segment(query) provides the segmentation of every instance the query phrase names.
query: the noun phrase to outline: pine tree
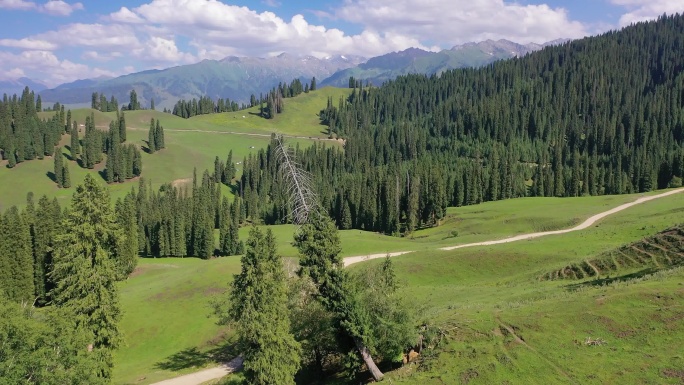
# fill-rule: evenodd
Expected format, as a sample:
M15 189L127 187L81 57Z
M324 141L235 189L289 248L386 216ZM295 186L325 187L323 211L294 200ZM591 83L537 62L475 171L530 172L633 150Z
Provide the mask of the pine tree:
M95 358L84 348L88 343L86 336L70 324L69 314L61 309L49 308L37 312L33 307L9 302L0 294L0 347L0 383L5 384L59 385L68 384L82 384L105 385L106 381L94 377Z
M124 231L124 236L120 239L121 241L117 246L117 258L116 262L119 276L120 279L125 279L131 274L137 265L139 245L138 242L138 224L135 201L133 196L129 194L125 197L123 201L117 200L115 207L116 218L119 226Z
M222 175L221 182L224 184L229 185L234 177L235 177L236 171L235 165L232 158L234 153L230 150L228 155Z
M70 133L71 137L70 140L70 148L71 156L72 160L76 160L80 154L80 144L78 132L78 125L76 121L74 121L73 126Z
M116 283L117 276L116 259L117 246L124 236L116 221L110 202L108 191L87 174L83 184L77 187L71 203L71 209L61 223L62 233L55 238L54 263L51 279L55 286L51 293L54 305L70 313L74 327L87 333L90 344L88 348L96 359L97 367L94 373L100 378L111 379L112 363L112 352L119 346L121 339L118 324L121 318L118 289Z
M303 225L295 235L293 244L298 249L300 256L300 275L310 277L317 287L323 306L329 311L333 313L334 324L340 334L340 338L346 349L355 349L361 357L376 381L380 381L384 376L373 361L368 344L374 342L367 312L359 300L351 278L346 271L342 269L342 260L339 254L341 250L338 232L332 220L326 217L314 215L310 222Z
M62 187L65 188L70 188L71 186L70 174L69 169L68 163L64 162L62 168Z
M157 120L156 123L154 135L155 141L155 147L157 150L164 149L165 147L165 143L163 125L162 127L159 120Z
M61 210L56 198L51 201L45 195L39 200L35 220L33 241L34 257L34 281L36 301L39 305L47 304L48 298L47 293L51 290L52 286L48 278L51 270L54 241L54 237L58 234L60 230L59 226L61 219Z
M0 263L0 281L4 284L5 294L12 301L33 303L35 290L34 283L34 274L31 232L28 222L20 214L16 207L12 206L6 212L0 224L0 258L5 259L4 263Z
M156 150L155 141L156 143L155 137L156 139L155 130L155 123L154 118L152 118L150 123L150 127L148 133L148 145L149 153L151 154L155 152Z
M127 138L127 130L126 126L125 115L123 111L122 111L120 115L117 113L118 118L119 136L120 143L122 143L126 142Z
M246 254L241 258L242 270L235 278L231 285L229 318L235 322L238 336L238 344L244 357L244 374L247 382L254 384L295 384L294 377L300 367L301 355L300 345L290 332L287 304L287 293L284 270L281 259L277 254L275 238L269 228L264 236L262 231L255 227L250 230Z
M54 161L54 177L58 187L61 188L63 187L64 178L63 173L64 166L63 165L63 157L61 147L57 147L55 150Z

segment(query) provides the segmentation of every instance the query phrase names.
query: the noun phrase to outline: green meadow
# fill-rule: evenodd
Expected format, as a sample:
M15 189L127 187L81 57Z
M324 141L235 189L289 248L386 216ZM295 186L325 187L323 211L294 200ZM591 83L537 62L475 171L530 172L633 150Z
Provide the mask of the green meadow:
M151 155L143 152L143 176L155 189L163 184L174 182L181 184L191 180L195 167L200 175L206 169L213 170L213 162L217 155L223 162L232 149L234 162L241 162L243 158L267 146L272 132L286 135L303 137L286 139L293 145L308 146L325 136L316 114L325 106L328 96L335 100L349 93L347 89L323 88L323 89L286 100L287 114L281 114L276 119L268 120L256 115L259 107L239 112L206 115L185 119L166 113L150 110L126 111L127 141L143 147L147 139L150 119L159 119L165 130L166 149ZM37 199L41 196L57 197L61 204L67 204L74 189L59 189L47 174L53 171L53 157L45 157L44 159L22 162L12 169L4 167L6 162L0 162L0 211L14 205L24 206L28 192L33 192ZM72 120L82 126L86 117L93 114L96 126L104 130L116 115L115 111L104 113L89 109L72 110ZM68 163L73 187L81 182L87 173L96 175L104 169L105 160L91 170L81 168L75 160ZM137 182L133 180L122 184L109 185L113 198L124 196ZM64 154L69 154L70 135L63 135L61 143ZM49 118L55 112L40 112L41 118ZM327 146L340 146L337 141L326 141Z
M678 383L676 379L661 374L680 367L684 358L676 349L684 343L684 327L679 321L684 313L684 271L680 268L656 273L652 277L634 270L619 272L602 286L593 280L540 281L540 276L549 271L642 238L679 222L684 205L684 194L677 194L635 206L606 218L586 230L508 244L441 251L436 248L469 236L477 240L577 224L588 217L637 197L591 197L561 200L554 198L518 199L450 209L450 219L444 222L443 231L447 233L458 227L460 236L442 241L436 233L418 239L394 238L353 230L340 232L343 256L410 250L417 252L393 258L406 297L413 301L422 321L445 336L432 354L426 354L421 365L411 364L389 373L391 383L512 383ZM117 353L115 383L147 384L216 364L216 360L229 357L233 351L224 348L224 356L216 356L217 348L230 346L231 329L217 326L209 305L212 296L223 294L232 276L239 271L239 256L204 261L195 259L142 259L135 275L121 285L125 313L123 325L129 344ZM284 257L297 257L290 244L295 227L271 225ZM558 222L540 222L556 204L559 208ZM355 264L351 269L362 269L382 261L378 260ZM587 337L606 342L599 346L585 345ZM628 363L645 359L649 364L639 369ZM473 224L464 229L461 215ZM240 235L245 240L247 228ZM504 217L517 219L505 222Z
M441 251L440 247L507 238L520 234L573 227L593 215L639 198L642 194L569 198L523 198L450 208L438 227L416 230L410 237L393 237L357 230L340 231L343 257L406 251L414 252L393 259L403 292L435 339L416 362L387 373L386 382L397 384L597 384L614 383L675 384L684 382L684 322L684 266L657 271L651 266L625 268L600 277L580 280L542 280L543 275L641 239L683 221L684 194L680 193L638 205L603 219L585 230L512 243ZM239 256L205 260L190 258L141 259L133 276L120 284L126 345L115 353L115 384L147 384L212 366L237 354L231 349L233 334L230 327L218 326L210 305L211 299L224 294L233 276L241 269ZM212 170L215 155L224 160L232 149L235 163L267 145L273 132L289 136L292 144L309 145L328 136L317 115L331 97L334 104L350 90L326 88L285 100L285 112L270 120L259 117L259 106L245 111L197 116L187 120L157 111L126 111L128 142L145 145L150 119L159 119L165 129L166 149L151 155L143 152L143 176L155 189L167 182L182 186L190 182L194 171ZM48 175L53 170L53 158L23 162L13 169L0 168L0 210L25 203L27 192L56 198L67 206L74 189L58 189ZM291 269L296 265L297 251L291 246L295 225L269 226L277 237L278 249ZM93 112L96 126L105 129L116 114L80 109L72 111L72 119L81 124ZM92 170L81 169L73 159L69 163L72 185L78 185L88 173L96 175L103 170L104 162ZM121 197L138 184L135 180L109 186L113 198ZM381 263L380 259L351 266L356 271ZM240 229L240 238L246 240L249 227ZM60 143L67 147L71 140L66 134ZM326 141L327 145L341 145L335 141ZM53 113L40 113L45 119ZM232 196L226 186L223 193Z

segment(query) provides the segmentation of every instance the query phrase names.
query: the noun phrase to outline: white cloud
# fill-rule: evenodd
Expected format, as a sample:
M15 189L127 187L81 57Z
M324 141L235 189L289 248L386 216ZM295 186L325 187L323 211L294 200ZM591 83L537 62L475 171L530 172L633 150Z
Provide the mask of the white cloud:
M134 31L127 26L119 24L87 24L75 23L61 26L58 30L50 31L34 35L32 38L38 39L53 43L58 46L78 46L93 47L106 50L117 49L123 50L135 48L140 45L139 41Z
M33 74L41 74L48 77L40 77L39 79L48 85L53 86L78 79L91 78L104 75L109 76L113 76L118 75L111 71L98 68L92 68L86 65L73 62L69 60L60 60L52 51L26 51L16 54L8 52L0 51L0 62L4 68L21 68L23 76L30 76Z
M435 0L431 1L413 0L347 0L335 13L336 17L362 25L368 30L379 31L418 38L443 46L449 46L466 42L505 38L521 43L534 42L544 42L559 38L577 38L588 34L586 26L577 21L570 20L567 11L562 8L552 8L545 4L535 5L526 5L500 0Z
M40 7L41 12L47 13L52 15L65 16L69 16L73 11L80 10L84 10L82 3L78 2L73 4L69 4L61 0L51 0Z
M667 14L684 13L684 2L675 0L611 0L611 3L627 8L629 11L621 16L619 23L621 27L629 25L640 21L653 20L665 13Z
M20 10L28 10L35 9L36 5L34 2L21 0L0 0L0 8Z
M102 53L95 51L85 51L80 57L87 60L92 60L101 62L105 62L113 60L122 56L121 52L112 52Z
M372 31L365 31L357 35L348 35L338 29L328 29L323 26L309 24L302 15L294 15L288 22L271 12L259 13L248 8L225 4L215 0L154 0L131 10L125 7L110 15L111 20L138 24L144 21L145 25L157 27L161 30L150 35L159 37L164 30L189 37L200 59L209 58L217 59L230 55L248 55L260 56L283 52L310 54L321 56L352 53L367 56L372 56L395 50L402 50L413 46L425 48L417 38L394 32L384 33ZM171 54L161 56L171 58L176 54Z
M136 53L137 56L146 61L176 63L191 63L196 61L195 57L191 54L180 52L177 47L173 39L168 39L153 36L146 42L145 47Z
M57 48L56 44L46 41L37 39L29 38L23 38L21 39L0 39L0 46L25 49L32 50L53 50Z
M110 14L110 19L116 22L125 23L135 24L139 24L144 23L144 20L139 16L126 7L122 7L120 10L114 13Z
M0 0L0 8L3 8L19 10L35 10L40 12L58 16L69 16L73 11L82 10L85 8L81 2L70 4L60 0L48 0L45 4L39 5L35 2L22 0Z
M0 71L0 80L15 80L22 77L25 77L25 73L22 69L18 68L14 68L9 70L4 71Z

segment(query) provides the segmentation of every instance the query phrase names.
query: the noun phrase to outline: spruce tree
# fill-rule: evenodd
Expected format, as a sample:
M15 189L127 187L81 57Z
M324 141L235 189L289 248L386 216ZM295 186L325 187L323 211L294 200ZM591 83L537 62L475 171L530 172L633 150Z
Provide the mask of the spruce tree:
M108 382L94 376L95 359L86 348L88 341L85 335L71 325L69 314L61 309L49 308L37 312L33 307L9 302L0 292L0 359L0 384L50 385L79 384L104 385Z
M55 148L54 163L54 169L53 169L55 181L60 189L63 187L64 178L63 175L63 157L61 147Z
M122 143L126 142L127 138L125 115L123 111L122 111L120 115L117 113L119 124L118 122L119 132L119 139L121 143Z
M0 280L3 284L7 298L13 301L32 303L35 298L34 275L32 243L30 228L27 222L20 214L16 206L12 206L5 214L0 224L0 257L4 259L4 263L0 263Z
M68 162L64 162L62 168L62 187L65 188L70 188L71 186L70 174L69 169Z
M51 290L51 285L48 279L52 262L52 253L54 242L54 237L60 230L59 225L61 218L61 209L56 199L50 200L44 195L39 201L37 206L33 238L34 260L34 277L35 295L37 299L37 304L42 305L47 303L48 298L47 293Z
M89 344L88 348L96 359L97 367L94 372L98 378L110 379L112 370L112 352L120 345L121 339L118 324L121 318L118 288L116 284L117 274L117 247L125 236L116 221L111 205L108 191L100 185L89 174L85 176L84 184L77 187L72 199L70 210L61 223L62 233L55 237L54 264L51 279L55 286L51 293L53 302L57 307L69 312L74 327L87 333Z
M73 126L71 130L70 147L71 156L72 160L76 160L80 154L80 144L78 132L78 125L76 121L74 121Z
M124 235L117 246L117 267L120 279L125 279L131 274L137 265L139 244L138 246L138 222L135 201L133 196L129 194L122 200L117 200L115 207L117 222L120 228L123 229Z
M248 383L282 385L295 384L294 377L300 367L301 355L300 345L290 332L290 322L288 316L285 274L281 258L277 253L275 238L269 228L265 234L259 229L255 227L250 230L246 254L241 258L242 270L240 274L236 275L231 285L229 317L236 325L239 346L244 358L244 374Z
M150 127L148 133L148 149L150 154L154 153L156 151L155 128L155 123L154 118L152 118L150 123Z

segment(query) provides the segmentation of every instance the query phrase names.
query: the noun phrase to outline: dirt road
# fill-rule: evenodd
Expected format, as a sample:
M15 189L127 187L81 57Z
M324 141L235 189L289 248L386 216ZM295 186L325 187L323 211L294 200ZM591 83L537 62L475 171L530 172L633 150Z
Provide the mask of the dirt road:
M240 369L244 360L239 356L229 362L218 367L203 370L193 373L155 383L151 385L197 385L212 380L221 378Z
M655 195L643 197L636 200L592 216L580 224L571 228L560 230L523 234L499 240L472 243L440 248L440 250L451 250L461 248L492 245L508 243L551 235L562 234L587 229L598 221L606 217L636 205L660 198L676 194L684 191L684 188L678 188L667 192ZM191 374L156 383L151 385L197 385L210 380L220 378L234 371L242 364L242 360L238 357L229 363L216 368L208 369ZM402 251L404 252L385 253L381 253L362 256L356 256L344 258L344 267L357 263L380 258L385 258L388 254L391 257L412 253L414 251ZM234 361L240 359L238 366L234 366Z
M523 234L499 240L480 242L440 248L440 250L451 250L461 248L477 246L483 246L514 242L529 239L552 235L562 234L582 230L591 226L601 219L636 205L641 204L656 199L672 195L684 191L684 187L663 193L651 196L642 197L632 202L626 203L609 210L603 212L592 216L577 226L567 229L551 231Z

